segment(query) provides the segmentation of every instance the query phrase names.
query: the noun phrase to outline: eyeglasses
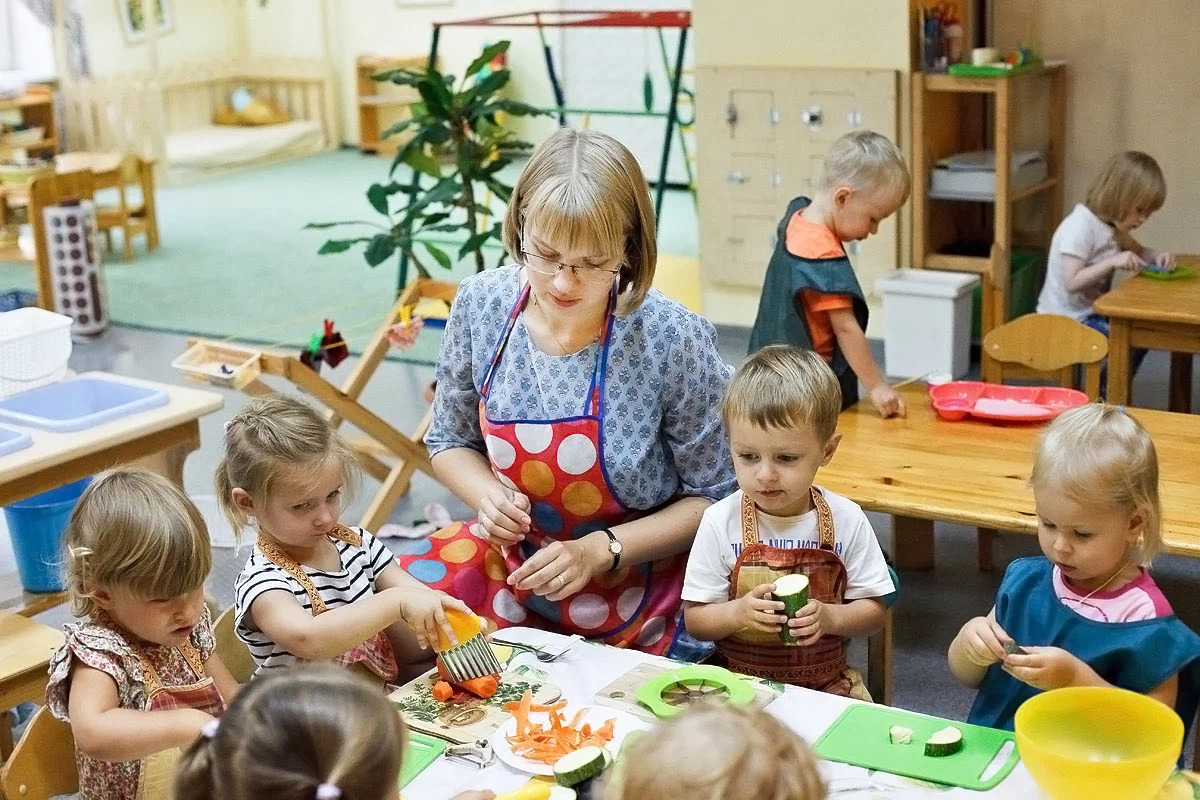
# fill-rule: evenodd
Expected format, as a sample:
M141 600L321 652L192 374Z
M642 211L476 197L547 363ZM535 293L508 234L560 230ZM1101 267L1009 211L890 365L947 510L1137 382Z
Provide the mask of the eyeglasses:
M543 275L556 276L560 270L568 270L572 275L582 281L594 284L599 284L611 281L613 276L620 273L620 269L606 269L598 267L567 265L525 250L521 250L522 255L526 258L525 265L528 269Z

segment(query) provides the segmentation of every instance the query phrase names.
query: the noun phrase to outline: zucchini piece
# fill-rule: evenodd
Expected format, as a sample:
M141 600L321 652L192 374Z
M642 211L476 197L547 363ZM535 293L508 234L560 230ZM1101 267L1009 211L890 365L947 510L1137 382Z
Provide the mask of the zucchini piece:
M595 777L603 771L607 763L604 749L597 746L585 746L573 752L563 756L555 763L553 769L556 782L561 786L569 788Z
M889 730L889 740L892 745L907 745L912 743L914 732L912 729L894 724Z
M961 731L952 725L933 733L926 742L924 748L925 755L932 757L943 757L952 755L960 751L963 747L963 736Z
M802 574L790 574L776 580L773 595L773 599L784 604L784 613L789 620L795 616L802 607L808 603L810 594L809 578ZM780 638L783 643L790 645L796 645L797 641L785 623L780 632Z
M1014 642L1008 641L1003 644L1003 648L1008 655L1027 655L1028 652Z

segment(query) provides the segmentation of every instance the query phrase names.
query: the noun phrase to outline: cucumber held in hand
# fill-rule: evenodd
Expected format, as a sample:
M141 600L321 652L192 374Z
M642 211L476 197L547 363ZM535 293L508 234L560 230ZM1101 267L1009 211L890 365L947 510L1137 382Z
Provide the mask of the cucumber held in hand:
M961 731L952 725L933 733L926 742L924 750L926 756L935 757L943 757L952 755L960 751L963 747L963 736Z
M804 574L792 574L781 577L774 582L775 588L772 596L775 600L784 604L784 613L790 621L809 600L809 580ZM780 638L783 643L793 646L799 642L792 634L786 623L780 632Z
M563 787L572 787L598 776L608 764L610 758L602 747L594 746L586 746L561 757L554 765L553 769L556 782Z

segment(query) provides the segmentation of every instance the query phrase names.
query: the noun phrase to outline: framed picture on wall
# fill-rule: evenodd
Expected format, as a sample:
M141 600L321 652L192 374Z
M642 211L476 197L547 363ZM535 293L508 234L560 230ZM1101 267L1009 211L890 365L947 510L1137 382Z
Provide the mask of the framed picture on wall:
M175 20L172 0L116 0L118 13L121 19L122 27L127 42L133 43L143 41L147 35L147 11L152 5L157 27L157 32L160 36L174 30Z
M436 6L449 6L453 4L453 0L396 0L396 6L400 8L409 7Z

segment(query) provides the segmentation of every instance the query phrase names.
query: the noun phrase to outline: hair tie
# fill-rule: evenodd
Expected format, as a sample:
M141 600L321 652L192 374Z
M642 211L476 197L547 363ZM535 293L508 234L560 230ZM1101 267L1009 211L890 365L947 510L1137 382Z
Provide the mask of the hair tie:
M235 420L231 419L224 422L223 429L225 433L228 433Z
M202 729L202 734L205 739L211 740L216 736L219 725L219 720L215 718L205 723Z
M335 784L329 783L320 783L317 787L315 796L317 800L339 800L342 796L342 792Z

